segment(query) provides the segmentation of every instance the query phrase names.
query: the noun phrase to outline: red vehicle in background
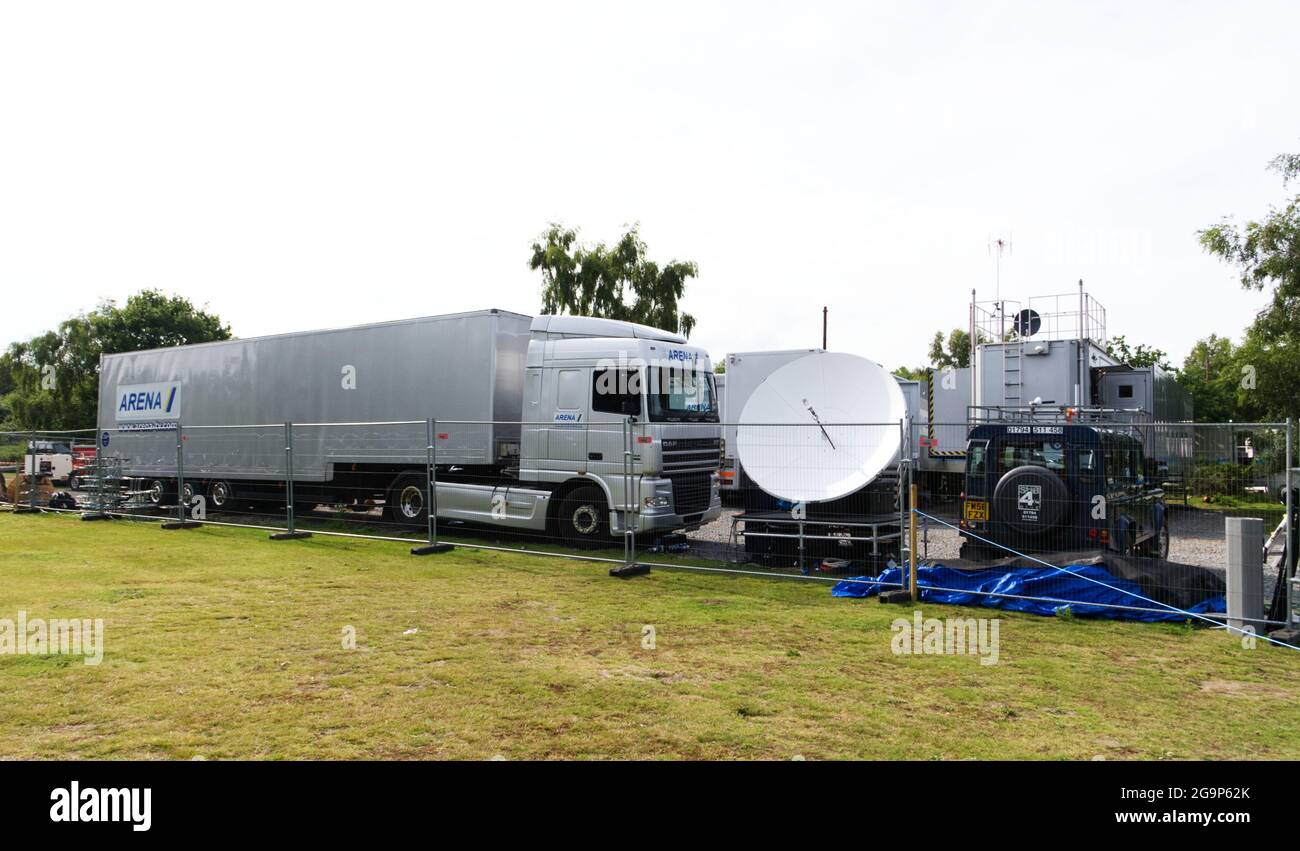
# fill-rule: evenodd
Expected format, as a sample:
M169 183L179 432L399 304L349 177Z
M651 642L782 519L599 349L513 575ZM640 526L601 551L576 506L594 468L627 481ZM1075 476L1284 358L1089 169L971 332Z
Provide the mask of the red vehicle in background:
M72 451L72 467L68 487L72 490L79 490L82 477L94 474L96 454L96 446L73 446Z

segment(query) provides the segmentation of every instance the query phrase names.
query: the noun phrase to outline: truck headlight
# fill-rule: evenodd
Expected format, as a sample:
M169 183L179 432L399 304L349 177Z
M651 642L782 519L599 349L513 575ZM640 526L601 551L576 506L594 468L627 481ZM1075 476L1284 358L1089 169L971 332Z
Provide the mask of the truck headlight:
M671 497L666 495L657 495L645 497L644 504L646 508L668 508L671 504Z

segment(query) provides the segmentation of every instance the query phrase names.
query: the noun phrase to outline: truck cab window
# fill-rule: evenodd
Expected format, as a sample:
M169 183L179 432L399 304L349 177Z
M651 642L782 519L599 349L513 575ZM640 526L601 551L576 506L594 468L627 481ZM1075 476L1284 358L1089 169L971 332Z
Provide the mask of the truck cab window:
M574 369L560 369L557 375L557 385L556 408L563 410L576 410L584 407L585 398L584 375L583 371Z
M620 415L641 415L641 384L639 372L635 370L598 369L593 372L592 411Z
M712 373L689 367L666 366L650 371L651 383L649 388L650 418L655 421L668 422L719 422L718 411Z

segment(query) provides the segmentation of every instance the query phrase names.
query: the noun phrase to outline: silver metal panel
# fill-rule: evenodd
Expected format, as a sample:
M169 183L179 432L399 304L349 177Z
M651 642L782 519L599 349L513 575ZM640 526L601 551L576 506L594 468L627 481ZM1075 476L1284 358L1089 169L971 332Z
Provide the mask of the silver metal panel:
M186 430L186 473L247 478L281 478L284 464L284 430L212 428L247 424L312 423L365 423L422 420L519 420L523 365L529 334L529 317L497 310L104 356L101 369L99 421L101 430L119 427L117 388L177 381L183 388L179 418ZM423 422L412 425L372 426L300 426L294 428L295 480L327 479L334 462L363 460L423 464L426 441ZM129 458L125 471L132 475L172 475L176 469L174 431L112 432L108 453ZM440 463L496 463L503 443L520 440L518 425L448 428L448 439L438 445Z

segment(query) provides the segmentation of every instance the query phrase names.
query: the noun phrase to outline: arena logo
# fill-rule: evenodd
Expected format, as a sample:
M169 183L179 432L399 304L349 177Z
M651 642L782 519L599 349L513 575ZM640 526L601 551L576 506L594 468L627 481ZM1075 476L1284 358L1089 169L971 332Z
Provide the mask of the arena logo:
M78 781L73 780L67 788L59 787L52 790L50 816L52 822L60 823L83 822L130 822L133 831L140 832L148 831L151 826L151 789L81 787Z
M182 392L181 384L177 382L163 382L148 384L121 386L117 388L117 402L115 416L119 422L137 420L177 419L180 417Z

